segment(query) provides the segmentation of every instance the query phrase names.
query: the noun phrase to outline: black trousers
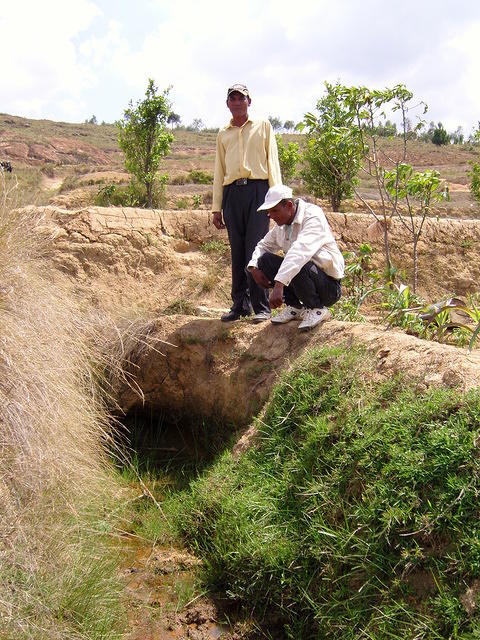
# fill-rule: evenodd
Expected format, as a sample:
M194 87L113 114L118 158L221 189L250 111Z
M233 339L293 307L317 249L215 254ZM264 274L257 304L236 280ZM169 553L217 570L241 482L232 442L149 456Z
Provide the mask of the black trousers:
M341 298L341 282L329 276L309 260L292 280L288 286L284 287L284 300L287 305L295 307L318 308L331 306ZM261 256L258 262L258 268L263 271L272 284L283 260L280 256L267 252Z
M253 279L250 273L246 271L246 267L259 240L265 236L269 228L269 219L265 212L258 212L257 208L264 202L268 186L268 180L250 180L244 185L231 184L224 187L222 205L224 222L227 228L231 250L232 266L232 311L241 314L249 315L252 310L256 313L263 311L270 311L268 299L268 291L258 286Z

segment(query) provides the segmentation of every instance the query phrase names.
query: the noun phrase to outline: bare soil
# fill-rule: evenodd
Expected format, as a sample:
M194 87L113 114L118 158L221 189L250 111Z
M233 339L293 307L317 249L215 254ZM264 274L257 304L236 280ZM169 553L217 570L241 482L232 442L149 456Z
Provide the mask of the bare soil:
M127 636L128 640L210 640L214 639L237 640L252 638L250 625L246 622L233 621L235 615L230 608L227 616L221 600L194 590L195 571L202 565L198 559L185 551L172 548L162 548L135 542L129 544L129 549L123 573L126 585L125 597L129 614L128 622L130 631Z

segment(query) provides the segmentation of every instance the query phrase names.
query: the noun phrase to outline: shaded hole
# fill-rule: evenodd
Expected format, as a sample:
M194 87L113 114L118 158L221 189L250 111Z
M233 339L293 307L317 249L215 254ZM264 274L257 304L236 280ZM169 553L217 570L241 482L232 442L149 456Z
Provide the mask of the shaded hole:
M126 465L132 464L141 472L163 473L188 479L200 472L214 460L216 456L226 448L232 446L235 430L234 426L221 421L213 417L180 414L152 406L133 407L119 422L123 426L118 441L125 453Z

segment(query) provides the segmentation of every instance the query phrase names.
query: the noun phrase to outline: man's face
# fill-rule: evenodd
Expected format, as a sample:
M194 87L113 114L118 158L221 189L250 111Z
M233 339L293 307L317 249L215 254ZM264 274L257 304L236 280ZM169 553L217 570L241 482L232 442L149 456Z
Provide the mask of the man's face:
M233 117L243 117L247 115L248 107L250 106L251 102L250 98L237 91L234 91L228 96L227 101L227 105Z
M293 202L288 200L284 203L281 202L275 206L265 211L269 218L273 219L276 224L279 225L290 224L293 220L295 212L295 206Z

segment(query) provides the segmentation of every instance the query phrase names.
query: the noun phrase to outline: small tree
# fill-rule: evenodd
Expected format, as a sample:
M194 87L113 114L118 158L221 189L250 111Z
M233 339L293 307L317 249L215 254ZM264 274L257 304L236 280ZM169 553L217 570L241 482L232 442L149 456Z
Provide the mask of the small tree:
M470 161L471 170L466 172L468 176L469 176L471 180L470 185L470 191L474 199L478 202L480 202L480 164L476 162ZM475 127L469 137L469 142L475 146L480 144L480 120L476 129Z
M464 139L465 137L463 132L463 128L460 126L456 127L458 128L454 132L450 134L450 139L452 144L458 144L460 145L464 143Z
M289 120L285 121L283 126L286 131L291 131L295 128L295 124L293 120Z
M476 128L474 127L468 139L469 143L470 143L476 146L480 144L480 120Z
M384 172L384 182L387 192L395 203L397 215L404 227L410 232L413 242L413 293L416 293L418 281L418 241L421 235L426 218L430 211L432 201L440 201L446 197L446 192L441 189L441 182L438 171L428 170L423 173L414 171L411 165L401 162L394 170ZM407 215L403 214L397 206L398 200L404 201L407 207Z
M181 122L181 118L179 115L172 111L169 115L167 119L168 124L170 124L173 131L173 126L179 126L180 122Z
M395 123L390 121L391 120L386 120L385 123L380 123L377 127L376 133L377 131L378 136L383 137L393 137L397 135L397 127Z
M432 143L438 146L445 145L449 144L450 140L450 136L449 135L443 126L442 122L439 122L433 132Z
M360 133L355 123L355 111L348 107L342 98L340 92L341 88L339 84L333 85L326 82L326 95L318 101L317 106L318 116L308 112L304 118L304 126L307 130L306 139L306 146L303 157L306 166L302 172L302 176L310 192L317 197L330 199L333 211L338 211L342 200L352 196L362 158L362 149Z
M196 132L200 131L205 128L205 126L201 118L194 118L193 122L186 128L190 131L196 131Z
M286 146L280 134L276 134L276 138L280 168L281 168L282 180L284 184L289 184L296 174L296 167L300 159L299 144L294 142L290 142Z
M474 199L478 202L480 202L480 164L470 161L471 170L467 172L471 180L470 185L470 191Z
M160 95L153 80L149 78L145 99L137 102L135 107L130 100L129 106L124 112L124 118L116 123L119 130L119 144L125 155L125 167L139 183L145 186L147 207L152 207L155 181L162 158L168 154L173 136L167 129L167 123L170 112L170 105L167 98L169 90L168 88Z
M411 106L413 95L404 85L398 84L391 89L377 90L371 90L366 87L339 87L338 92L341 98L349 108L355 112L356 125L361 141L363 160L362 169L368 176L374 180L379 197L378 205L371 205L356 188L355 193L373 216L382 230L384 241L384 247L387 273L389 277L393 271L390 254L389 227L390 220L398 211L398 195L392 195L391 191L386 188L385 179L385 166L397 166L406 162L407 152L407 145L412 133L416 133L423 125L423 121L419 120L418 124L412 128L409 113L419 108L426 112L427 106L421 101ZM401 152L395 157L388 157L379 144L378 126L385 121L385 113L387 109L400 113L400 136L403 142Z

